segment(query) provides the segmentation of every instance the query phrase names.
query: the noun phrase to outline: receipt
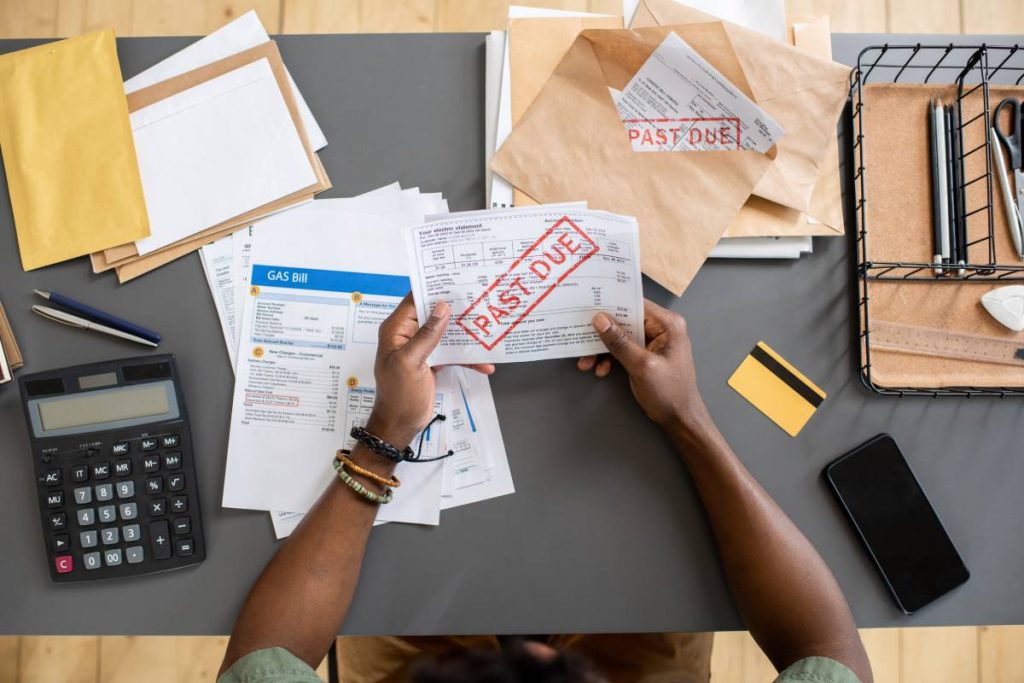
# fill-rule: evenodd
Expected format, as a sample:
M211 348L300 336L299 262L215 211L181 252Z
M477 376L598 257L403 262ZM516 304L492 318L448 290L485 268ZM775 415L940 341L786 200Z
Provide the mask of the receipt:
M625 125L633 150L639 152L753 150L764 154L785 134L782 127L696 52L675 33L670 32L621 92L612 92L620 117Z
M605 347L590 325L596 311L609 312L638 341L642 339L643 301L637 222L634 218L597 211L539 206L522 209L469 212L407 229L406 246L418 316L422 324L437 301L445 300L452 306L452 321L431 359L432 364L513 362L579 356L605 352Z

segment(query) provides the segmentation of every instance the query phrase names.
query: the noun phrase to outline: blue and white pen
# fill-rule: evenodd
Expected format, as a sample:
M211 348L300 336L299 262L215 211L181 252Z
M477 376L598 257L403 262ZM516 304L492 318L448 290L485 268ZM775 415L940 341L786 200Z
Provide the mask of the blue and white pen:
M158 333L59 294L38 290L34 290L36 294L74 313L106 326L149 341L154 345L159 344L162 338Z

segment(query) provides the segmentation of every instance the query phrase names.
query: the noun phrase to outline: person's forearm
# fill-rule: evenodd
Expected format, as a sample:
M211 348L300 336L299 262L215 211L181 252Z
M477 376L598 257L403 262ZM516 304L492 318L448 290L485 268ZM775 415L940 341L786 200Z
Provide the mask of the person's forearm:
M357 583L369 533L378 509L336 478L295 530L283 544L254 585L237 619L222 667L223 671L245 654L268 647L283 647L315 668L323 659L345 618ZM390 476L394 465L357 445L350 457L359 464L383 476ZM364 479L359 480L371 490L381 492L380 488Z
M779 670L804 657L815 655L831 656L847 665L866 683L872 680L870 667L848 605L834 577L813 546L737 458L703 407L668 428L670 436L686 463L709 516L729 584L740 613L755 639Z

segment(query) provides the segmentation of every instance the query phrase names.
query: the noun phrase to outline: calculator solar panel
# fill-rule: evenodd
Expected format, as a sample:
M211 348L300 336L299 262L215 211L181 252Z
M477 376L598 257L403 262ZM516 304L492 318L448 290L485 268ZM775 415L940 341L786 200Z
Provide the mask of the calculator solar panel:
M28 427L48 566L53 582L66 582L101 579L144 574L199 564L206 556L188 417L173 355L163 355L98 363L27 375L20 378L21 395Z

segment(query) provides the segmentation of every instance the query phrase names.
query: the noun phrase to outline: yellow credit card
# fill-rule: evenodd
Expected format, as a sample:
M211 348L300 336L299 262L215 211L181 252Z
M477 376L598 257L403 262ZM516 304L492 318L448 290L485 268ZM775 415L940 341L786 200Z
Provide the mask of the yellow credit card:
M763 342L759 342L744 360L729 379L728 384L791 436L796 436L802 429L826 397L826 393L817 386Z

